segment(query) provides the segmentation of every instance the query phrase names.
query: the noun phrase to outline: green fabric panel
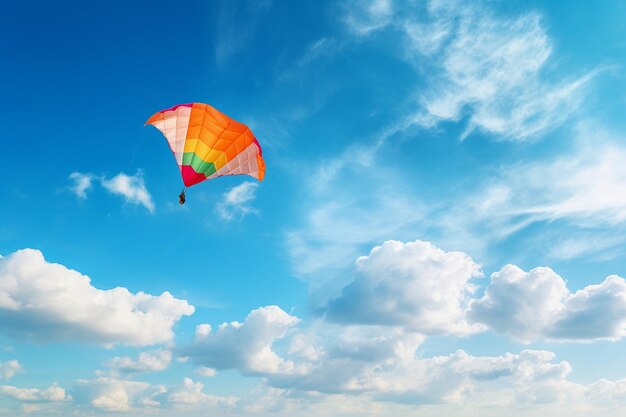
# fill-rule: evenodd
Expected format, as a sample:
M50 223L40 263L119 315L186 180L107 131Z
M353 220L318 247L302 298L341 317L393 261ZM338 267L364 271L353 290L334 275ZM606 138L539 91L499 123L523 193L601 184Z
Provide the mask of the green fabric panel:
M207 177L211 175L216 172L213 162L208 162L204 161L193 152L188 152L183 154L182 164L185 165L191 166L195 172L205 174Z

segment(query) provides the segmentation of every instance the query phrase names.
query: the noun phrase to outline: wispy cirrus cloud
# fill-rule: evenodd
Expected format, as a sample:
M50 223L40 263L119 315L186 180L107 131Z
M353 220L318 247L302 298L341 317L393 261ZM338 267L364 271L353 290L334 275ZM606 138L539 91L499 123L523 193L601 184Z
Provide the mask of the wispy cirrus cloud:
M538 12L528 12L513 17L498 15L485 3L442 2L434 0L424 3L394 3L384 0L346 2L343 20L359 41L384 29L384 34L399 33L402 37L402 49L397 51L397 57L413 65L421 80L420 85L407 90L414 95L419 107L401 123L407 126L435 127L442 122L465 123L465 128L461 138L467 137L476 129L490 134L497 140L524 140L536 138L542 134L561 125L578 110L585 95L585 88L602 67L583 73L561 74L551 61L555 45L546 32L546 24ZM347 44L323 37L311 47L301 62L309 62L316 57L323 56L322 51L339 51ZM338 43L341 48L328 48Z
M447 209L434 214L430 219L433 225L441 230L442 235L448 235L453 231L475 242L483 241L486 246L510 237L534 224L553 224L553 229L545 231L533 241L533 245L544 247L545 253L553 259L572 259L587 255L597 258L610 258L620 255L616 249L622 246L626 240L621 233L615 233L626 228L626 150L619 135L615 135L595 126L582 126L577 129L572 146L555 156L544 157L539 160L504 164L497 167L491 177L482 181L463 195L444 204Z
M544 162L522 163L509 167L503 167L502 176L487 187L486 193L498 197L482 207L490 212L501 212L503 217L515 222L531 222L547 220L566 219L581 226L616 225L626 222L626 148L622 145L592 141L588 146L582 146L577 150Z
M355 0L346 3L342 6L345 8L343 19L350 29L360 36L366 35L389 24L393 15L394 9L392 0Z
M430 127L442 121L460 122L464 118L468 118L463 138L476 129L492 134L496 139L525 140L557 127L576 111L583 97L583 88L594 75L594 71L582 75L558 76L551 75L549 61L554 47L546 32L541 16L533 11L513 18L497 16L484 6L459 4L444 7L438 2L430 2L424 21L407 17L402 24L409 48L406 57L420 69L427 68L427 88L418 94L422 109L415 116L414 121L419 125Z

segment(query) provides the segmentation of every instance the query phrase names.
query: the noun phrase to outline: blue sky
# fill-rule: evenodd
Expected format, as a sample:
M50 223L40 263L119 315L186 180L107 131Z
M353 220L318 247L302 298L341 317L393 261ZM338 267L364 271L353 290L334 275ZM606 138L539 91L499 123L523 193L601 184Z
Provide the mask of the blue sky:
M626 157L625 118L626 6L621 2L503 2L411 1L277 2L271 1L127 2L14 3L0 15L0 119L3 125L0 187L0 416L118 415L383 416L619 415L626 402L626 260ZM144 121L157 110L192 101L208 103L251 127L262 146L268 170L261 184L247 177L224 177L189 188L184 208L176 203L182 182L164 137Z

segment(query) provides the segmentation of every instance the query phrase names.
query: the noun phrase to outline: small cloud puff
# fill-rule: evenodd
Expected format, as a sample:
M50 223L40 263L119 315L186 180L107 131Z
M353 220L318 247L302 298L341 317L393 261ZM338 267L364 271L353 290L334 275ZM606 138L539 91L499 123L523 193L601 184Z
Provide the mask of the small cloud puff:
M222 200L217 204L216 209L217 213L224 221L230 221L236 218L240 219L249 214L257 213L257 210L252 207L251 204L256 198L256 191L258 187L258 183L249 182L245 182L232 188L222 195Z
M10 379L18 373L23 371L21 364L16 360L10 360L5 362L0 362L0 378L5 379Z
M160 349L158 350L145 352L141 352L137 360L134 360L128 357L115 357L105 362L104 365L115 370L128 373L161 371L168 368L172 359L172 354L170 350L166 349Z
M120 173L111 179L102 178L101 183L106 190L114 194L122 196L129 203L143 206L151 212L154 212L155 206L151 196L147 189L141 172L139 172L133 176L130 176L124 173Z
M92 174L75 172L69 175L69 179L75 183L69 187L72 192L80 199L83 200L87 198L87 193L93 186L93 179L95 178Z
M140 171L133 175L129 175L122 172L111 178L104 176L99 176L89 173L83 173L75 172L69 175L69 179L74 182L69 188L79 199L84 200L87 198L87 192L93 188L94 180L99 179L100 183L104 189L113 194L123 197L126 202L144 207L151 213L155 211L155 205L151 195L146 187L142 172Z

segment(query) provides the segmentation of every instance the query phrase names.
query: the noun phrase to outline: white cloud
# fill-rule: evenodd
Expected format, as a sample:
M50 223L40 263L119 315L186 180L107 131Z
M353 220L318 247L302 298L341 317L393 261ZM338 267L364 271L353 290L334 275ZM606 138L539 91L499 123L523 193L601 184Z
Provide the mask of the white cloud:
M190 378L184 378L183 384L169 389L166 394L167 402L171 404L191 404L195 405L202 404L216 406L224 406L231 407L235 405L238 400L234 397L220 397L203 393L203 384L199 382L195 382Z
M177 386L151 386L146 383L106 378L80 382L72 393L77 403L109 411L134 412L149 408L156 414L176 415L183 411L190 416L201 415L209 409L218 411L223 415L242 413L274 413L280 415L335 415L339 410L350 415L378 415L394 410L401 415L410 415L417 404L427 415L502 415L505 409L508 416L521 414L530 407L535 411L549 407L566 407L569 412L585 406L587 411L602 409L602 402L618 405L623 401L623 381L602 381L589 385L576 384L567 379L572 369L568 362L557 361L555 353L539 350L530 350L493 356L476 356L460 350L448 355L423 357L418 348L426 338L421 334L407 333L402 327L346 325L338 325L317 320L305 329L291 328L297 320L276 307L265 307L251 312L244 323L225 323L215 333L209 325L198 325L196 342L181 350L197 363L210 363L211 369L236 369L245 375L263 376L263 384L240 400L233 397L219 397L206 393L202 384L186 378ZM471 405L474 411L468 414L461 411ZM437 404L436 408L423 408L429 404ZM606 399L592 399L596 394ZM445 413L457 406L455 413ZM480 414L491 409L492 414Z
M340 296L331 301L326 308L327 319L342 323L402 326L413 331L429 334L446 333L467 333L475 330L465 320L466 311L470 297L475 288L470 282L474 278L482 275L479 267L467 254L460 252L445 252L429 243L419 241L404 243L396 241L388 241L372 250L369 255L357 259L355 276L352 282L343 288Z
M29 414L40 410L41 409L40 406L39 406L35 404L23 404L22 406L22 410L24 413L25 414Z
M143 405L143 400L150 385L150 383L117 379L113 378L101 377L94 380L79 380L71 393L78 405L88 405L97 409L119 412L126 412Z
M389 24L393 15L393 4L391 0L356 0L346 3L344 6L346 10L343 19L350 29L360 36L366 35L373 31L380 29Z
M16 374L23 371L23 369L18 360L10 360L5 362L0 362L0 378L5 379L10 379Z
M417 355L417 350L425 336L406 332L400 327L364 326L337 326L320 321L307 329L287 332L282 325L280 331L272 327L277 318L268 321L265 309L252 311L245 323L224 324L215 335L207 324L198 327L196 343L182 350L195 361L220 369L236 368L244 374L263 375L274 395L283 396L275 390L290 390L293 399L310 397L314 404L326 399L325 395L345 394L358 395L362 401L378 400L398 403L427 404L470 402L479 397L484 405L523 406L536 402L561 403L570 384L566 379L572 368L567 362L554 362L555 354L545 351L525 350L520 353L489 357L472 356L459 349L455 354L422 358ZM273 351L273 343L280 338L286 338L285 350L295 359L287 366L280 366L289 360L278 358L278 354L264 355L264 360L271 365L259 370L249 358L257 356L254 351ZM190 381L185 381L183 392L176 401L189 404L202 402L201 386ZM238 405L247 411L271 408L281 402L286 408L290 402L275 398L269 405L264 402L255 408L248 401ZM284 317L277 321L292 322L287 314L274 309L273 314ZM255 336L240 336L246 332L246 325L250 334L254 328ZM259 337L258 333L266 333L266 337ZM263 347L249 348L250 344ZM206 340L214 336L212 343ZM261 320L253 326L255 320Z
M288 375L282 374L266 376L268 383L276 387L294 389L305 392L320 392L328 394L361 393L368 391L357 387L362 375L379 372L386 368L402 362L410 361L414 358L417 347L424 341L425 337L414 333L408 333L399 327L361 326L338 326L321 322L302 333L297 332L292 335L287 351L300 360L299 367L303 372ZM309 342L306 352L313 353L303 355L303 350L297 349L303 334Z
M585 394L587 400L592 404L611 409L622 409L626 404L626 379L612 381L610 380L602 379L589 385Z
M409 17L403 24L409 46L407 58L421 68L429 68L424 73L431 74L426 89L419 96L424 111L416 115L415 122L426 127L448 120L457 122L467 115L468 119L465 135L477 128L495 135L499 138L518 140L526 139L559 125L575 111L581 99L581 88L593 77L593 72L574 80L552 82L546 74L553 47L543 26L541 17L535 13L528 13L515 18L499 17L481 6L460 4L450 7L440 7L431 2L426 22Z
M546 220L567 219L583 227L592 227L600 225L614 226L626 222L626 148L603 140L595 140L594 135L586 129L579 133L588 140L588 145L583 145L576 151L546 162L537 162L502 168L502 177L487 188L486 193L491 193L500 189L501 197L484 209L488 216L500 212L500 218L510 222L517 222L512 226Z
M194 372L198 375L205 377L211 377L215 376L217 372L215 369L207 367L202 366L195 369Z
M106 290L102 290L92 286L88 277L59 264L47 262L40 251L25 248L0 260L0 322L4 331L17 339L46 342L57 341L77 341L105 345L120 343L132 345L146 345L168 342L173 338L172 326L183 316L191 315L195 309L184 300L176 299L168 292L155 296L141 292L134 294L122 287Z
M161 371L167 369L171 363L172 355L171 351L167 349L160 349L155 351L141 352L137 360L134 360L128 357L115 357L105 362L105 365L116 370L129 373L136 372L144 372Z
M328 344L322 357L308 366L307 372L299 375L269 375L266 382L275 387L306 393L345 394L357 395L363 401L371 399L406 404L474 403L478 399L481 406L525 406L542 401L553 403L562 401L561 385L568 385L567 377L572 370L568 362L556 362L554 353L545 351L525 350L517 354L506 353L500 356L474 356L460 350L452 354L423 358L416 355L416 349L423 338L405 333L398 329L385 335L362 328L356 331L362 334L355 338L339 336L342 341L325 339ZM544 393L542 398L538 399L537 395L549 385L556 386L556 392Z
M495 331L508 334L517 339L524 341L539 339L585 341L591 341L599 339L618 339L626 336L626 280L615 275L607 277L600 285L590 285L574 293L567 289L565 280L548 268L536 268L527 273L514 265L507 265L498 272L493 274L483 297L471 306L470 317L489 326Z
M73 172L69 177L75 183L69 188L78 198L83 200L87 198L87 193L93 186L92 182L95 177L92 174L86 173Z
M381 373L368 375L368 379L363 378L363 382L370 387L374 387L379 391L375 397L379 399L420 404L429 403L470 401L479 392L487 388L491 391L492 399L485 401L482 405L495 404L503 398L497 398L508 390L520 393L546 381L562 381L572 370L567 362L553 363L555 356L552 352L527 350L517 354L508 353L502 356L486 357L472 356L459 349L455 354L415 360L397 367L392 374Z
M498 139L521 140L535 137L562 124L578 109L583 97L583 89L597 71L573 77L554 74L554 66L550 61L554 47L540 15L534 11L513 17L498 15L486 6L478 3L428 1L430 2L400 2L395 8L391 1L348 1L343 19L359 40L381 28L391 28L403 34L406 45L402 47L401 57L415 66L418 74L426 84L419 86L418 100L421 109L408 119L408 126L417 125L430 128L444 121L460 122L467 117L467 123L463 138L477 129L493 134Z
M283 338L289 329L298 323L299 319L288 314L276 306L268 306L251 311L243 323L235 322L221 324L214 333L209 324L199 325L196 330L196 336L194 342L180 351L181 355L190 357L195 363L219 370L226 369L237 369L246 374L296 373L293 362L285 360L277 355L271 346L275 340Z
M156 415L162 415L156 411L163 408L170 416L173 408L190 408L196 412L205 413L209 411L224 411L233 407L238 399L234 397L222 397L206 394L201 383L195 382L189 378L185 378L182 384L173 386L159 385L154 386L146 382L119 379L107 377L101 377L91 380L79 380L72 392L76 404L110 412L137 412L148 409Z
M216 210L219 216L226 221L230 221L236 218L240 219L249 214L258 213L250 204L256 199L256 191L258 187L258 183L249 182L245 182L236 186L235 186L225 193L223 194L222 199L216 206Z
M0 394L19 401L30 402L52 402L69 400L69 398L66 394L64 389L56 385L53 385L44 390L35 388L19 388L12 386L5 386L0 386Z
M487 210L485 195L503 199L517 198L514 193L509 196L506 181L493 194L482 189L475 194L475 200L462 198L428 203L416 194L417 185L377 159L384 143L416 126L432 127L443 121L467 121L466 135L475 127L491 133L497 138L520 140L534 137L559 125L575 111L585 85L594 73L568 80L550 73L553 46L540 16L534 12L511 18L497 15L485 6L469 5L461 2L445 3L432 1L425 6L401 4L392 7L381 22L403 34L408 47L403 47L403 58L414 64L425 84L415 87L422 110L401 118L374 135L370 140L359 138L359 144L348 147L340 156L320 161L320 168L304 192L301 225L286 234L286 244L296 273L310 282L314 299L320 286L334 285L341 270L348 267L348 260L363 252L364 246L390 239L412 240L418 233L427 234L448 247L461 247L475 254L485 250L488 245L528 224L518 223L519 217L511 214L501 225L494 223L506 215L509 206L501 207L499 201L492 201L495 207L506 210ZM370 4L352 2L350 16L368 16ZM551 196L550 190L531 190L530 196ZM323 38L309 53L326 46ZM376 177L369 174L376 165ZM524 172L513 167L509 172Z
M110 179L103 177L101 180L102 186L108 191L114 194L122 196L129 203L143 206L151 212L154 212L155 206L151 196L147 189L141 172L139 172L133 176L130 176L124 173L120 173L114 177Z
M626 150L621 136L615 136L596 126L582 123L577 129L571 149L562 152L556 156L543 158L530 162L507 163L493 169L490 177L479 181L457 197L439 202L425 219L430 231L436 231L432 238L449 246L460 246L476 255L481 253L486 256L493 254L494 245L510 238L532 225L541 226L540 233L529 232L524 251L536 250L548 259L572 259L584 256L598 260L615 258L623 252L621 248L626 242L626 179Z

